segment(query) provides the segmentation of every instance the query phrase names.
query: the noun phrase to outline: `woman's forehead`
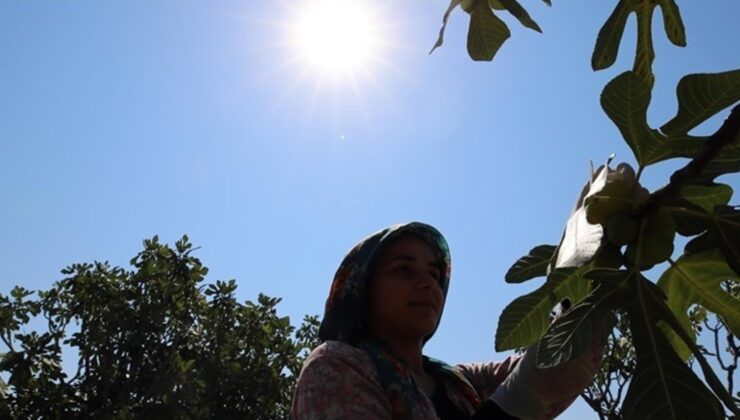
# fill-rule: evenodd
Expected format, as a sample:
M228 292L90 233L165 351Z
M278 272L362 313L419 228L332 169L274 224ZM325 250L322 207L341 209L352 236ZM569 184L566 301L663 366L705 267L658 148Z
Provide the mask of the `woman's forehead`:
M439 264L439 257L434 250L426 241L413 235L407 234L394 239L382 252L379 259L379 263L386 263L397 259L414 261L417 260L425 260L435 264Z

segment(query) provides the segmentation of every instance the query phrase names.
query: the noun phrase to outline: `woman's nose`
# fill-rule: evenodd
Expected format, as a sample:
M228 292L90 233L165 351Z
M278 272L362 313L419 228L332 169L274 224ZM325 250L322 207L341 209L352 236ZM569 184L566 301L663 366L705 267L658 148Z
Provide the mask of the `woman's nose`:
M438 280L431 274L425 272L421 272L418 276L417 280L420 288L429 288L434 287L439 285Z

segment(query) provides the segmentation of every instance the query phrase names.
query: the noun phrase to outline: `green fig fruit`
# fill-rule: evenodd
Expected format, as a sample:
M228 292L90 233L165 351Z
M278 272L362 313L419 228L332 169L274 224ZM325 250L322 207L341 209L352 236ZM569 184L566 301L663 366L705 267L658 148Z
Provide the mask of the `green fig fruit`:
M676 226L674 218L668 210L660 207L648 220L645 230L641 238L641 244L640 269L645 270L653 266L670 258L674 250L674 241L676 230ZM632 243L628 245L625 255L626 260L629 266L634 266L637 260L638 243Z
M617 213L610 218L606 226L606 235L608 240L613 244L620 247L628 244L632 242L637 234L638 226L635 220L628 213Z
M608 243L605 243L600 249L595 257L594 264L596 268L620 269L624 262L624 258L618 247Z
M612 216L619 213L625 213L633 211L646 202L649 197L649 192L636 181L635 172L628 163L620 163L613 171L609 166L601 168L591 185L589 192L584 201L587 221L592 224L606 225Z
M676 223L674 218L670 211L664 208L659 208L650 218L646 229L646 233L662 237L673 242L676 232Z

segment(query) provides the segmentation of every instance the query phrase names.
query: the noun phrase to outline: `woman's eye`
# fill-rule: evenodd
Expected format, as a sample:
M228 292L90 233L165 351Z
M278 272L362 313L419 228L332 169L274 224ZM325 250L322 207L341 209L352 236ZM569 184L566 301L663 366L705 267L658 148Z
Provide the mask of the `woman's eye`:
M402 265L396 267L392 269L393 272L405 275L408 275L414 272L415 268L411 266L406 265ZM436 270L428 271L428 275L437 281L440 281L442 275Z
M397 266L394 271L402 273L407 273L410 271L410 267L406 266Z

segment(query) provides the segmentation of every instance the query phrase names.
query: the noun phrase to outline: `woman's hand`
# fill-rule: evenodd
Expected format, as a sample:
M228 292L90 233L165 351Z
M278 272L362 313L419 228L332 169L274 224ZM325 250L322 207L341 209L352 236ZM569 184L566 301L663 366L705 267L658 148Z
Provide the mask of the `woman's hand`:
M592 381L599 369L603 354L605 343L605 331L599 327L592 335L592 339L586 351L581 355L557 366L549 368L541 369L536 366L537 343L526 350L522 358L509 376L492 395L491 399L510 415L524 419L546 419L553 418L565 410Z

